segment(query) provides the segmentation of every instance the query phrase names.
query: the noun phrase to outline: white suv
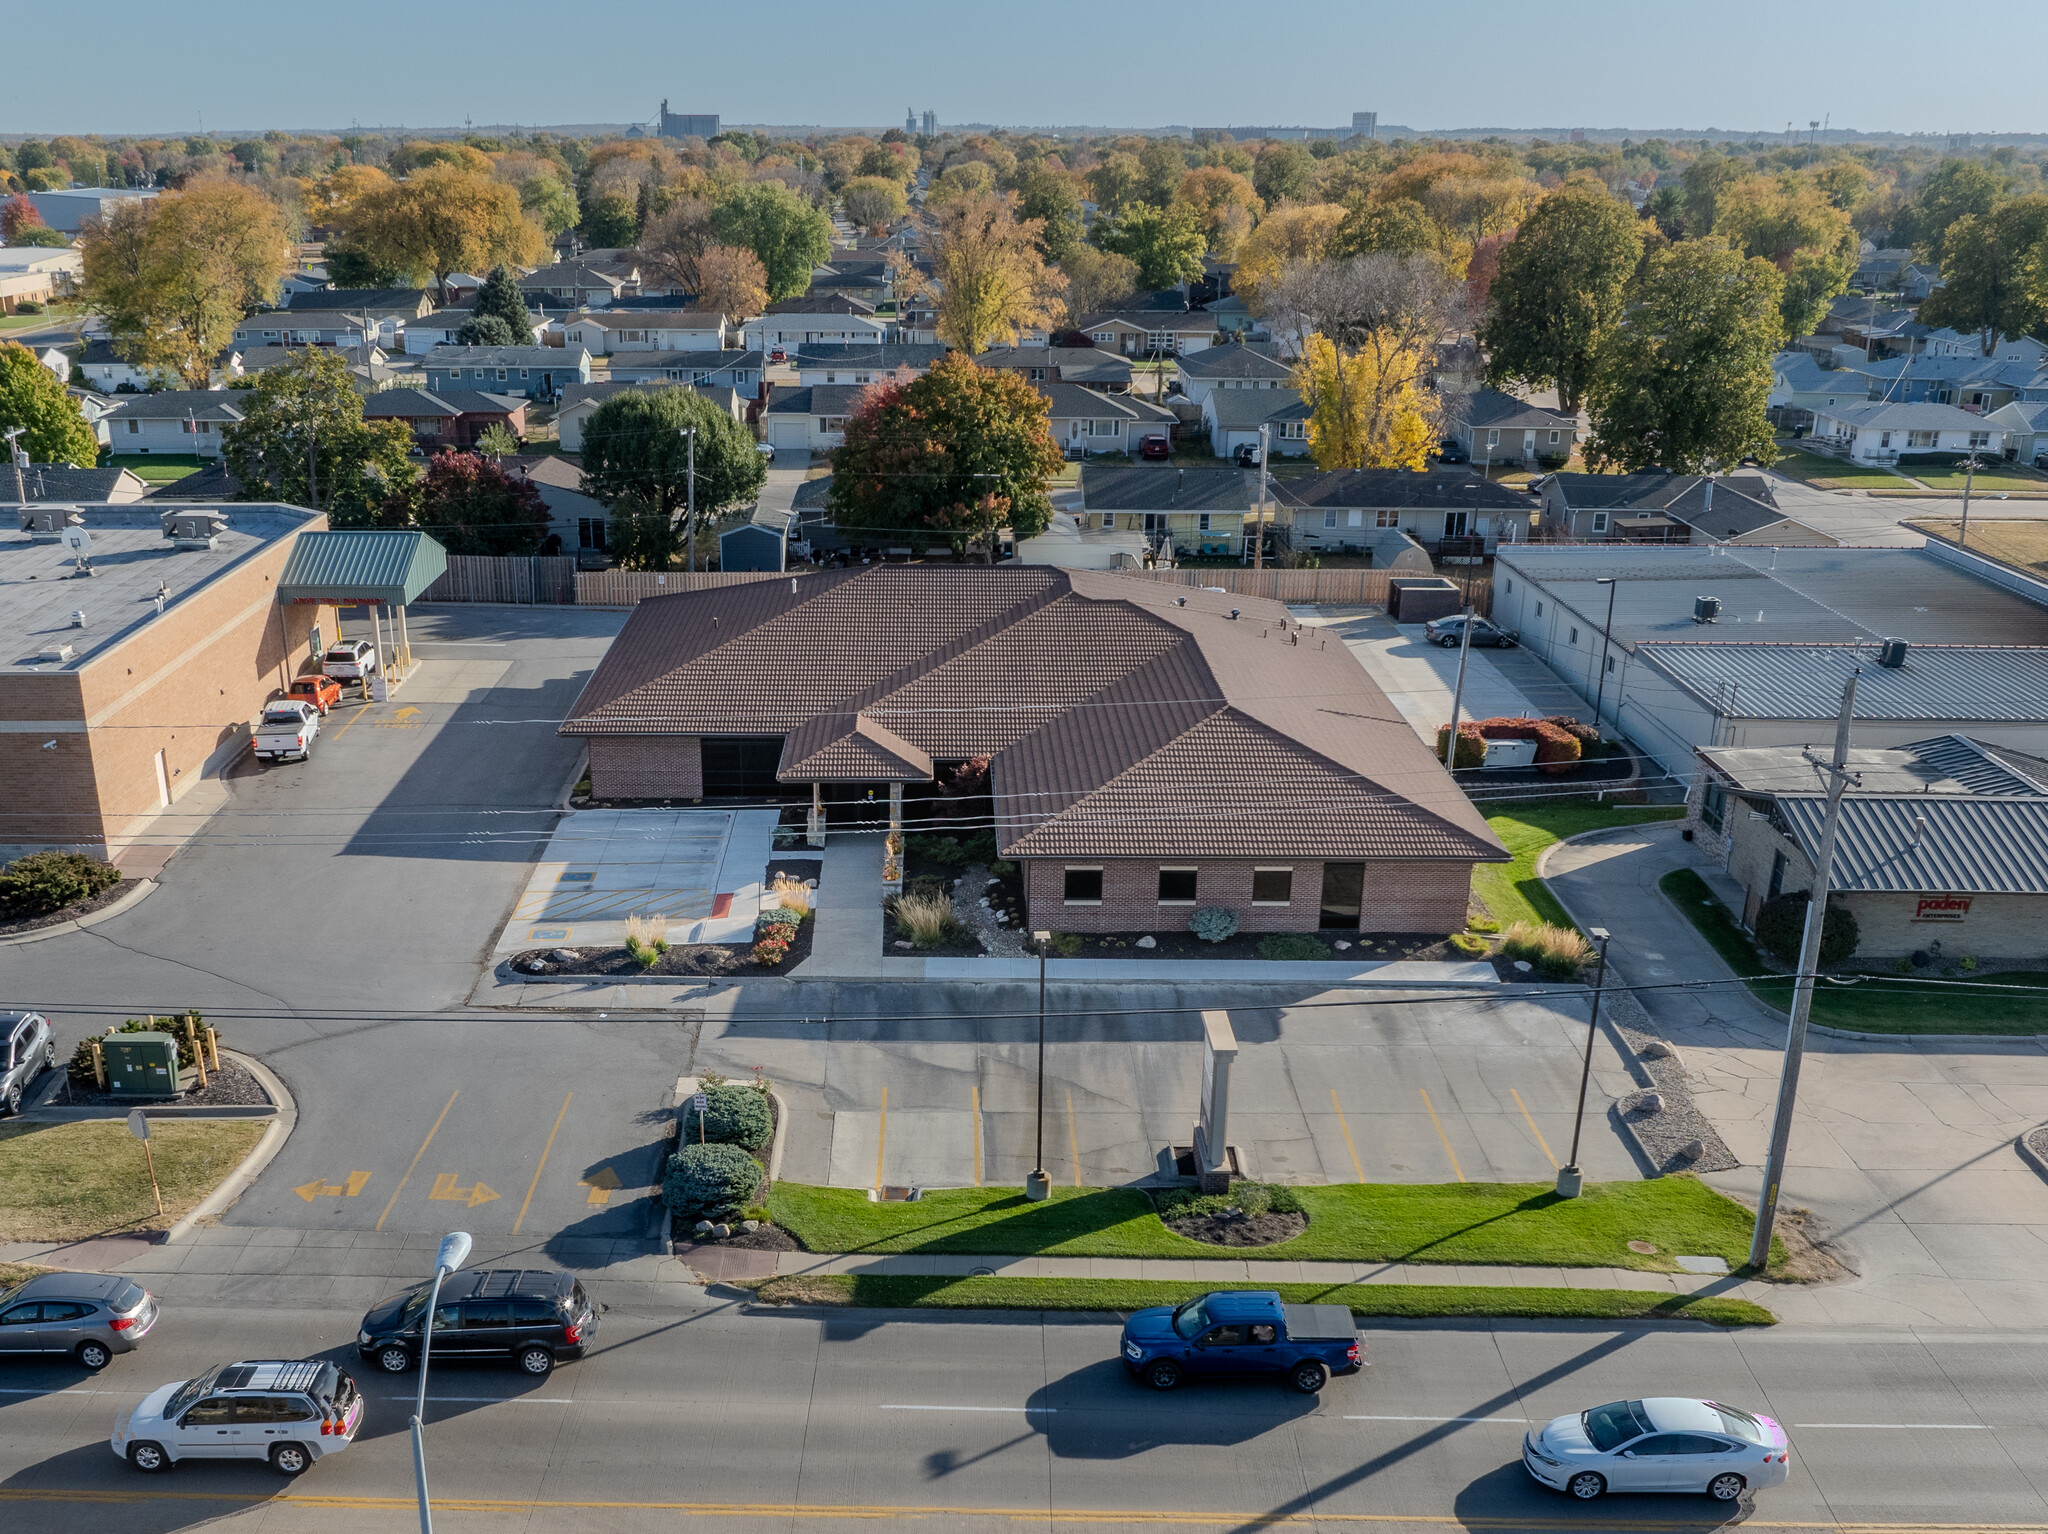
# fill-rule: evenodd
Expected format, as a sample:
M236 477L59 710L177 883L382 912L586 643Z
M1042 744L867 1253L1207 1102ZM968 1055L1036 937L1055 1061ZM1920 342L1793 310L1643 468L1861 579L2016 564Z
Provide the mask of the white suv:
M158 1473L186 1459L266 1459L282 1476L297 1477L316 1460L348 1446L363 1420L364 1400L351 1377L323 1359L301 1360L260 1360L223 1365L193 1379L160 1387L118 1419L109 1443L114 1453L144 1473Z
M376 646L365 640L342 640L327 648L322 660L322 672L330 678L340 681L362 681L379 670L379 659Z

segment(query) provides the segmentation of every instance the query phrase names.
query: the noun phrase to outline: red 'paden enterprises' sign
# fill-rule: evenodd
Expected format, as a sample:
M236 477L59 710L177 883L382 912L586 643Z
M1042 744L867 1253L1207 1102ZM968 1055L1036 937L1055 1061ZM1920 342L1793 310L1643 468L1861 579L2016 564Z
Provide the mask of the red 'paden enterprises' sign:
M1970 897L1948 895L1944 896L1923 896L1918 899L1914 921L1962 921L1967 917L1972 903Z

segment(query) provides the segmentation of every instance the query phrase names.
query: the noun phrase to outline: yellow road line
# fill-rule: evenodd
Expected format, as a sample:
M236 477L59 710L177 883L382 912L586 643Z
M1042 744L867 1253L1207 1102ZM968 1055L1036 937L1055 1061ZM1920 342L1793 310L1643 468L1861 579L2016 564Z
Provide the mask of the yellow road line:
M1330 1094L1333 1111L1337 1117L1358 1181L1362 1183L1366 1181L1359 1156L1345 1117L1339 1104L1335 1090L1331 1087Z
M982 1135L978 1088L977 1083L971 1086L973 1152L973 1184L977 1187L982 1185L983 1170L982 1157Z
M1081 1164L1071 1091L1065 1093L1066 1112L1069 1134L1073 1185L1077 1187L1081 1186Z
M459 1093L457 1088L451 1095L399 1182L376 1223L374 1229L380 1231L385 1221L446 1117Z
M886 1136L887 1089L884 1085L881 1090L881 1102L878 1120L878 1138L874 1185L875 1190L878 1195L882 1186L883 1168L883 1160Z
M545 1144L543 1152L513 1228L512 1234L518 1235L532 1198L537 1187L569 1103L573 1097L572 1092L566 1096Z
M1424 1105L1444 1147L1457 1180L1463 1183L1465 1179L1452 1146L1426 1090L1418 1088Z
M1537 1141L1555 1171L1559 1166L1555 1157L1536 1122L1520 1096L1518 1090L1511 1088L1511 1093Z
M506 1500L437 1495L434 1504L443 1510L507 1515L559 1511L653 1511L688 1517L875 1520L941 1517L1067 1524L1137 1524L1311 1528L1332 1524L1388 1528L1441 1527L1478 1531L1579 1531L1587 1526L1583 1520L1385 1513L1375 1514L1310 1511L1284 1513L938 1505L638 1502L594 1499ZM165 1501L246 1505L268 1504L353 1511L410 1511L417 1505L412 1498L306 1493L194 1492L0 1487L0 1502L135 1505ZM2048 1524L1902 1523L1750 1520L1742 1527L1822 1534L2048 1534ZM1702 1520L1631 1520L1627 1527L1641 1531L1700 1531Z
M350 718L334 736L334 741L338 744L339 740L352 728L354 724L366 715L375 705L366 701L356 714Z

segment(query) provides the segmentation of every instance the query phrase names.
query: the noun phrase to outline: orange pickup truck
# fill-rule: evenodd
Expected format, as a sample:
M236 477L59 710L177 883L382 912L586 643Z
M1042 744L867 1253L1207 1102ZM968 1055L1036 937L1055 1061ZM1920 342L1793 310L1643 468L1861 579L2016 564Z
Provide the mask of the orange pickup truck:
M290 700L311 703L323 717L332 706L341 700L342 688L338 682L326 676L316 674L296 677L282 696Z

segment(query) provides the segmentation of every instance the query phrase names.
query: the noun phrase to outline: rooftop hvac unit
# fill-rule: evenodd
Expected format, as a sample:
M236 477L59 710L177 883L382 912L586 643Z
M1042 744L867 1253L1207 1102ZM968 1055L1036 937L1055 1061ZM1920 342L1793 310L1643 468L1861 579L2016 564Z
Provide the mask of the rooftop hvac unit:
M188 510L165 513L162 519L162 531L165 538L174 542L177 549L210 550L218 547L218 537L227 528L226 514L216 510Z
M38 662L60 664L68 662L76 656L76 648L67 642L46 647L38 655Z
M1894 669L1902 668L1905 664L1908 648L1908 640L1892 637L1881 641L1878 661L1881 666Z
M39 544L59 543L66 527L83 526L83 517L75 507L54 505L40 505L21 508L20 513L20 530L32 534L32 541Z
M1696 624L1709 624L1717 622L1722 608L1721 598L1709 596L1696 596L1694 607L1694 617Z

